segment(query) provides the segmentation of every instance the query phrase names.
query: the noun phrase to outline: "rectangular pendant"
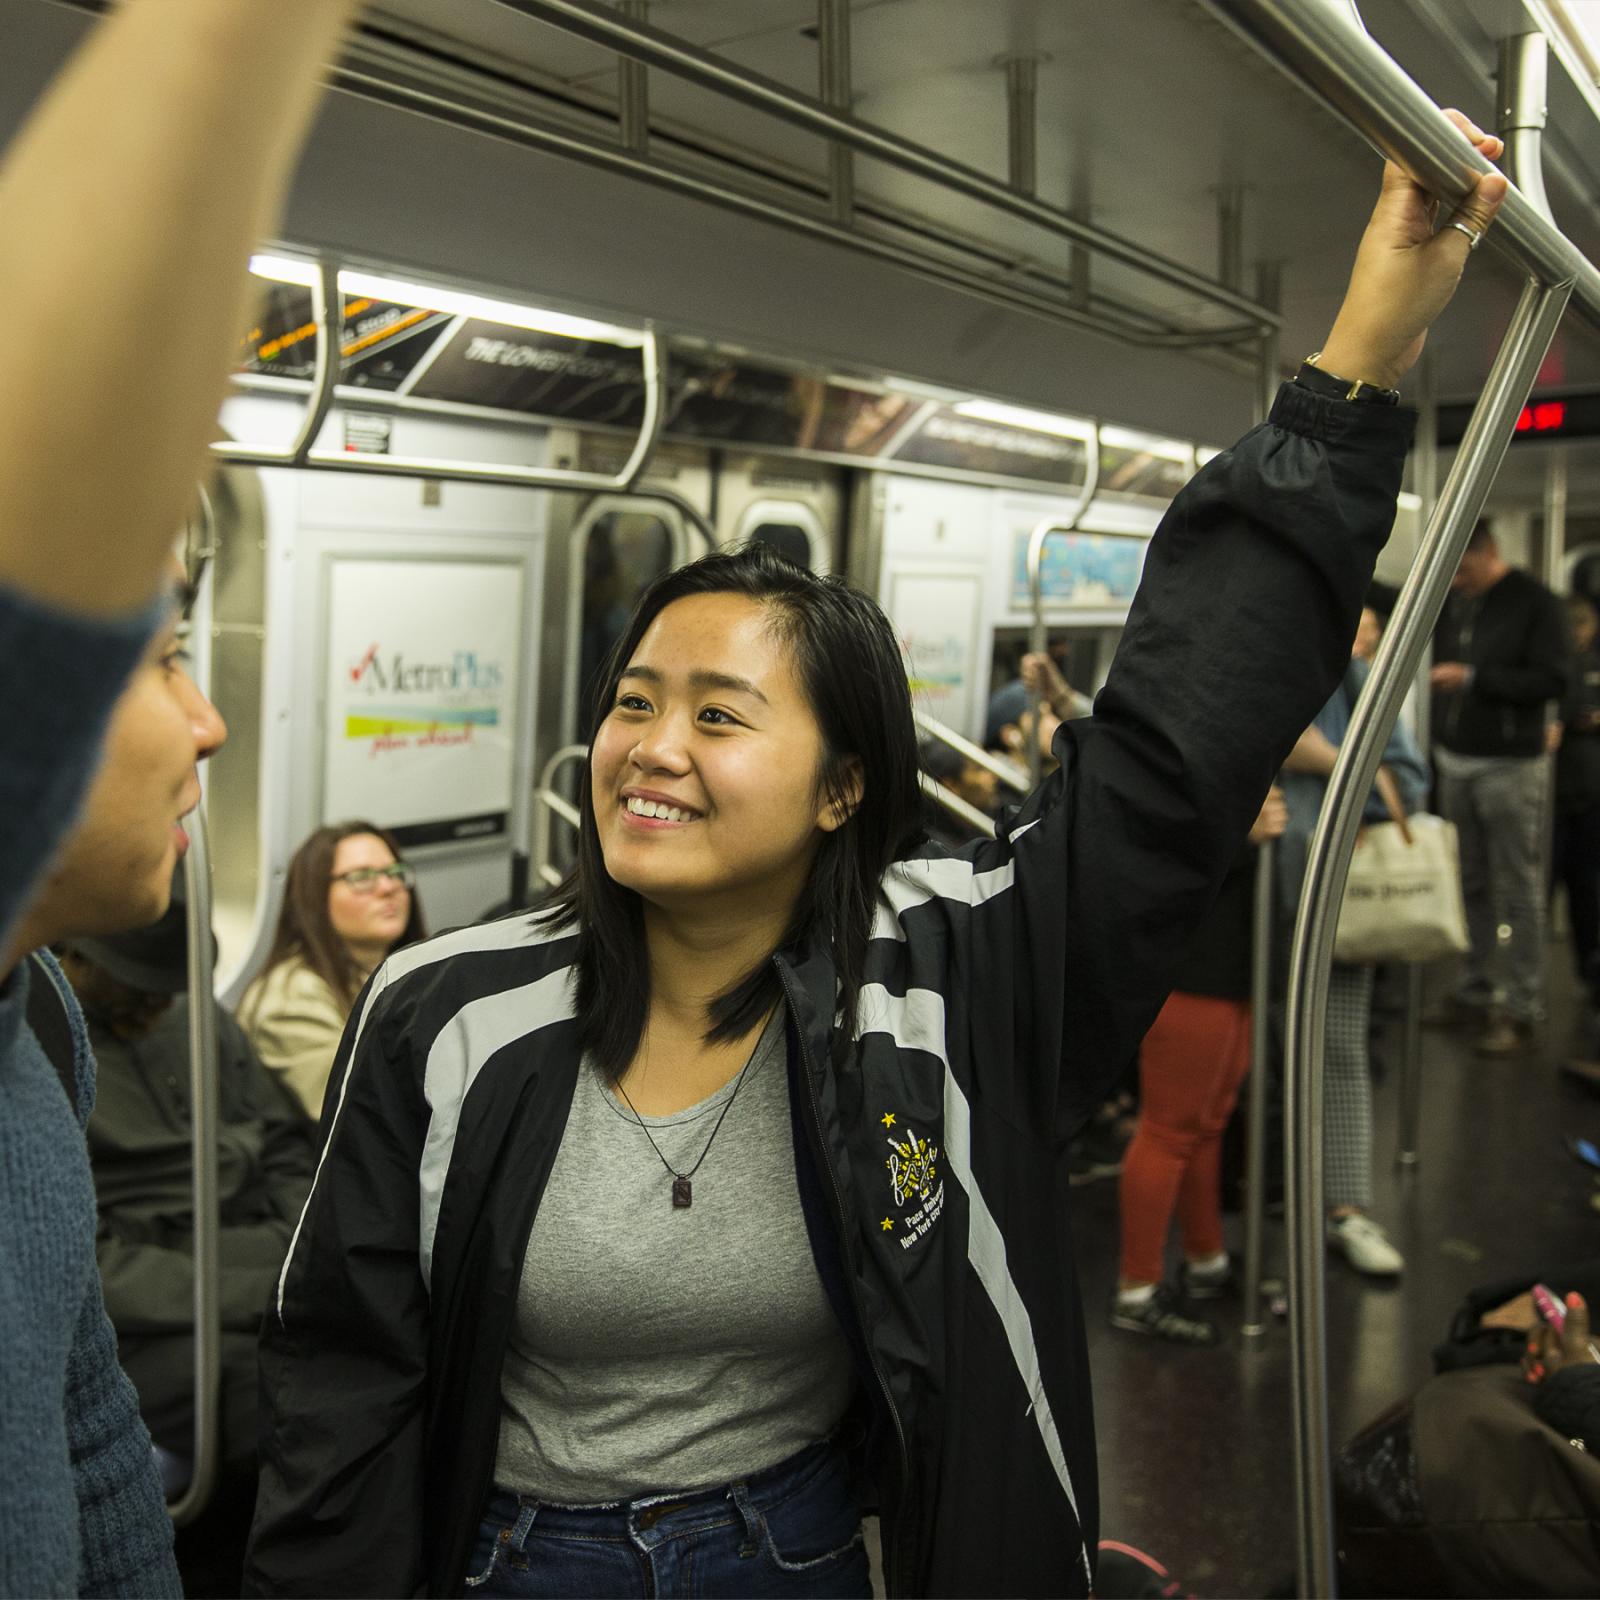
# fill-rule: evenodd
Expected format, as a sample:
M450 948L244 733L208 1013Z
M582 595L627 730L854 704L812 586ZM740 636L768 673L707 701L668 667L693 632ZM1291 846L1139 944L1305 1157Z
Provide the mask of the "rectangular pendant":
M675 1177L672 1189L672 1203L675 1208L689 1208L692 1204L692 1187L691 1180L687 1177Z

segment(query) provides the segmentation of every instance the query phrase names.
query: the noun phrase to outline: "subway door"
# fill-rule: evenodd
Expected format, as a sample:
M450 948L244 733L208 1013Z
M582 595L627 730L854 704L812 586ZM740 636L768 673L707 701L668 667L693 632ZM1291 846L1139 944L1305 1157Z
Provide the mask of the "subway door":
M715 525L719 544L725 548L751 542L766 543L797 564L822 574L840 571L844 564L844 472L820 463L791 458L727 453L717 461Z
M910 476L867 474L856 496L854 555L850 569L854 582L875 596L893 623L904 648L916 709L969 739L981 739L988 686L988 619L991 608L992 569L991 534L993 489Z
M418 873L419 893L431 927L470 922L507 895L513 850L525 847L530 821L533 710L539 683L534 651L550 495L520 487L272 469L258 474L262 526L219 563L214 611L215 679L233 734L219 761L255 762L252 774L218 765L212 777L220 942L219 989L234 1001L266 953L281 904L288 862L316 826L360 816L394 830ZM548 456L544 429L406 413L392 419L393 454L542 467ZM224 427L245 440L275 437L298 401L271 395L235 395L224 405ZM341 436L344 412L336 407L323 438ZM264 558L264 578L233 567ZM250 631L264 621L264 635L251 660ZM235 668L224 661L231 634Z
M573 832L560 803L575 804L584 748L594 711L600 671L645 589L663 574L708 552L708 543L693 522L668 502L637 494L557 496L542 605L540 697L536 718L532 889L557 881L571 863ZM702 511L709 498L710 470L706 452L667 447L657 451L642 487L658 486L681 496ZM564 432L554 434L556 464L614 473L623 461L622 445L613 438Z

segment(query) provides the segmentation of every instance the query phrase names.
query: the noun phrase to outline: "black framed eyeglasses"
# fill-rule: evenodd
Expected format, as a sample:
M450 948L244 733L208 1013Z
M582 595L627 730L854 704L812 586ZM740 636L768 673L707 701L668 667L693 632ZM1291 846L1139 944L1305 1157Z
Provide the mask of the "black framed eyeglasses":
M331 881L344 883L357 895L366 895L375 891L382 879L409 891L415 884L415 870L406 862L396 862L384 867L364 867L333 875Z

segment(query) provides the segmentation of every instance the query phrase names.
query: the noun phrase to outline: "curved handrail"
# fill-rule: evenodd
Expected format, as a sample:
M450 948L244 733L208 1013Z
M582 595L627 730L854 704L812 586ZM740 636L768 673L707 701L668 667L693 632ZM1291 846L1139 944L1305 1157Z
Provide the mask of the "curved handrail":
M185 823L189 846L183 863L187 901L187 970L190 1042L194 1313L194 1452L190 1479L180 1499L168 1508L174 1525L182 1528L195 1520L206 1508L217 1480L219 1451L220 1339L218 1164L218 1085L209 842L202 806L191 813Z
M1333 1595L1335 1590L1328 1414L1323 1221L1321 1056L1338 905L1361 815L1388 735L1435 624L1450 582L1559 321L1570 300L1600 327L1600 274L1515 185L1508 193L1490 242L1530 277L1478 405L1344 741L1311 846L1291 961L1287 1027L1285 1104L1291 1209L1290 1304L1294 1385L1299 1584L1302 1595ZM1365 32L1355 6L1320 0L1206 0L1212 9L1281 68L1448 203L1463 198L1473 175L1491 171L1489 162L1468 148L1432 101Z
M1290 1303L1294 1360L1297 1475L1300 1517L1300 1579L1302 1595L1335 1594L1327 1391L1322 1150L1322 1063L1329 983L1340 900L1363 811L1390 732L1440 613L1451 581L1568 300L1569 287L1531 284L1524 291L1405 585L1338 756L1311 844L1291 959L1286 1045L1285 1112L1291 1204Z
M317 450L314 444L334 403L341 365L339 343L343 312L336 261L321 258L311 285L316 344L313 375L306 406L292 440L283 447L248 445L229 440L212 442L213 457L231 464L321 469L567 491L636 494L669 502L689 516L714 543L714 534L705 518L671 490L638 487L661 437L666 415L667 353L654 326L644 328L640 349L645 401L639 433L626 460L614 475L578 469L464 463L440 458L374 454L370 452Z

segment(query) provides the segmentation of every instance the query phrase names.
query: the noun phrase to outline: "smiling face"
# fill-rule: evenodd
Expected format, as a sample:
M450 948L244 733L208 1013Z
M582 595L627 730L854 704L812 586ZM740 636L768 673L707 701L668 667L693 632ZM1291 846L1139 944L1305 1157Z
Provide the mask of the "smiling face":
M605 867L613 879L659 907L770 913L795 903L821 835L845 820L818 785L825 751L822 733L797 675L791 649L773 625L773 610L739 594L715 593L685 597L665 607L648 627L620 679L613 705L601 724L591 750L591 794Z
M396 858L387 844L378 836L362 833L346 837L338 842L332 865L328 904L329 919L335 932L351 950L362 967L373 965L400 939L410 919L411 891L391 877L384 876L363 887L350 885L344 875L361 870L392 866Z

